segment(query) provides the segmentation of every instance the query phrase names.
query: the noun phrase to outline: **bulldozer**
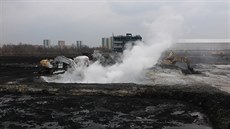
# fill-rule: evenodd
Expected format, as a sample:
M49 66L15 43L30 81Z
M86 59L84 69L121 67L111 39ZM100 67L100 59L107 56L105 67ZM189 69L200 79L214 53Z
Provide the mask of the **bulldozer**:
M190 64L190 60L186 57L177 55L174 51L170 51L168 55L162 60L161 65L165 67L176 67L180 69L181 69L182 73L186 75L189 74L201 74L201 72L199 71L194 70L194 68L192 68ZM185 67L180 67L179 65L175 65L179 62L185 64Z

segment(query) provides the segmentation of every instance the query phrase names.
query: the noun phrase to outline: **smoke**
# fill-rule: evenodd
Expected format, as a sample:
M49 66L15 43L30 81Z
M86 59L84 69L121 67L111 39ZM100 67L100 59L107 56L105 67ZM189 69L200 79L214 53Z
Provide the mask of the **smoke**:
M127 48L124 52L122 56L122 63L117 63L111 66L105 66L107 67L102 66L99 62L95 62L88 67L82 68L77 68L69 70L61 75L57 75L50 77L43 77L44 80L48 82L67 83L131 83L129 82L136 83L141 83L145 75L145 70L154 66L157 62L160 57L162 52L168 49L173 43L173 39L174 39L181 35L181 33L184 28L184 18L180 15L175 12L173 8L169 7L162 7L157 13L156 18L151 22L144 22L143 24L147 29L147 33L146 37L148 37L145 42L138 41L135 46Z

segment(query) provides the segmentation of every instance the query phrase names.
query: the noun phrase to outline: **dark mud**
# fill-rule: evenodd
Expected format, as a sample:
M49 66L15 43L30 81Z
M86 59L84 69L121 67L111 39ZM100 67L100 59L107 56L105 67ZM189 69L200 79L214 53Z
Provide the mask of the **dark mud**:
M122 117L117 120L119 127L124 128L149 128L153 127L158 129L174 126L178 127L182 126L182 129L191 128L205 128L209 129L210 124L215 129L229 129L230 125L230 95L210 86L195 86L191 87L177 86L151 86L131 84L58 84L37 83L33 84L27 84L1 85L0 89L2 96L2 100L13 97L16 97L10 102L11 106L2 107L1 110L6 110L7 113L9 107L24 108L22 103L18 100L25 95L29 95L33 101L23 102L28 103L35 103L38 101L41 103L45 103L50 106L39 105L28 107L32 109L37 107L39 109L31 112L36 114L37 111L45 109L51 110L56 110L70 108L78 111L80 105L90 105L87 108L83 106L82 110L86 110L91 113L90 117L84 117L83 121L91 121L92 119L103 119L104 124L100 123L100 122L95 125L95 121L93 121L93 128L110 128L111 117L117 117L121 114L115 114L118 112L132 116L127 118ZM94 110L98 107L107 110L103 114ZM158 122L153 121L149 123L145 123L146 118L150 119L150 118ZM91 128L91 122L90 126L84 125L79 126L79 128ZM153 113L147 112L146 111L148 107L152 107ZM199 114L204 114L208 117L199 117ZM48 115L45 121L53 118ZM128 119L125 123L121 118ZM179 117L174 117L174 114L179 114ZM15 105L18 102L22 107ZM69 107L68 105L76 106L78 107ZM39 112L35 116L40 117ZM142 119L139 121L136 119L138 118ZM132 127L131 123L136 126ZM110 110L114 111L111 114ZM133 113L136 112L136 117ZM194 116L190 114L197 114ZM94 114L101 114L98 116ZM69 115L71 119L73 116ZM47 112L43 113L47 115ZM8 118L11 115L7 115ZM75 122L79 124L79 121ZM126 127L127 124L130 125ZM196 119L201 118L203 119Z
M33 73L38 71L37 63L40 58L34 60L26 58L24 59L17 58L20 62L14 62L13 57L8 64L6 60L0 60L0 128L18 129L23 128L35 128L63 129L61 128L72 129L78 128L87 129L108 129L112 128L127 129L148 129L152 128L157 129L208 129L212 128L217 129L230 129L230 95L213 87L202 85L196 85L187 87L183 86L165 86L159 85L151 86L147 85L125 84L64 84L44 83Z
M34 82L36 79L37 75L33 73L39 70L39 68L35 66L27 66L27 67L19 65L20 64L15 64L13 65L0 65L0 84L10 84L14 83L14 84L18 83L29 82Z
M55 96L19 95L9 94L5 95L1 94L0 115L0 127L5 128L13 128L17 129L24 128L59 128L57 129L67 128L78 129L76 128L99 129L128 129L126 128L135 129L159 129L171 127L180 127L183 129L190 126L199 129L207 128L208 118L200 112L202 109L183 102L172 100L162 100L158 99L134 97L100 96Z

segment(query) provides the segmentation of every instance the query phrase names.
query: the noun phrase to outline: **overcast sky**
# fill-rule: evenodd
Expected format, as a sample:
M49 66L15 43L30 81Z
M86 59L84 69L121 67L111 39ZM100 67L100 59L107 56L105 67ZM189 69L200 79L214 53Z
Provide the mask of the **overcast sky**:
M77 40L82 40L84 45L93 46L101 46L101 37L109 37L113 35L124 35L128 32L134 35L141 35L144 41L146 39L148 34L146 25L153 22L158 17L167 10L169 10L175 14L180 15L184 18L185 27L182 38L197 39L202 38L206 39L209 38L213 39L220 38L230 38L230 4L229 0L0 0L0 44L12 43L16 44L20 42L25 43L42 44L43 39L50 39L52 45L56 45L58 40L65 40L67 44L71 44L76 43Z

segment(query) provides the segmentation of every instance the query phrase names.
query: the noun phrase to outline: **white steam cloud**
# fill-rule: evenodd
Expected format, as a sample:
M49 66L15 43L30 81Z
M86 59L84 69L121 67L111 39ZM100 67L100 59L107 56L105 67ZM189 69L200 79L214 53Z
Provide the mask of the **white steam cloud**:
M131 83L129 82L136 83L140 83L145 75L145 70L154 66L157 62L160 57L162 52L168 49L172 44L174 39L178 37L181 33L184 28L184 18L180 15L174 12L173 8L167 7L162 7L158 13L158 17L151 22L145 22L144 26L148 29L147 34L148 39L144 42L136 42L135 46L124 51L122 58L122 63L117 63L111 66L104 67L100 63L96 62L85 68L77 68L73 70L69 70L61 75L57 75L50 77L43 77L44 80L48 82L67 83Z

